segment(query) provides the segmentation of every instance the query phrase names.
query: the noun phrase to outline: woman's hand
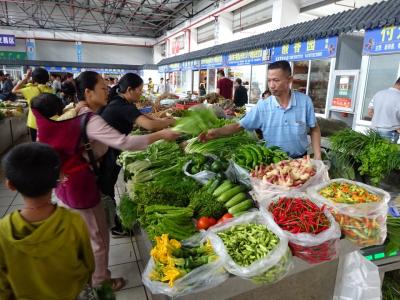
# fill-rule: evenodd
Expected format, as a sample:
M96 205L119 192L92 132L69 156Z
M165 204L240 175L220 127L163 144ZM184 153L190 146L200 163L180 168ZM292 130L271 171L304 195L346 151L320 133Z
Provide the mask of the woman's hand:
M165 130L161 130L160 132L163 139L169 141L174 141L181 136L181 133L174 131L170 129L163 129Z

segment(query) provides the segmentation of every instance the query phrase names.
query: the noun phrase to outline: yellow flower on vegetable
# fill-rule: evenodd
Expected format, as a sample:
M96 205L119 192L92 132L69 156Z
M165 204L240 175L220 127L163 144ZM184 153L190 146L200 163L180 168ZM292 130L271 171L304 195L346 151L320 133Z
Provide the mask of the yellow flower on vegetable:
M156 242L156 246L152 249L150 254L155 260L163 263L166 264L168 263L168 257L172 256L172 253L176 250L181 248L181 243L178 241L173 239L169 240L168 235L169 234L164 234L161 236L155 237Z
M163 283L164 282L168 281L170 287L173 287L174 285L174 281L178 279L184 275L184 272L182 272L178 269L173 266L166 266L164 269L164 276L162 279Z

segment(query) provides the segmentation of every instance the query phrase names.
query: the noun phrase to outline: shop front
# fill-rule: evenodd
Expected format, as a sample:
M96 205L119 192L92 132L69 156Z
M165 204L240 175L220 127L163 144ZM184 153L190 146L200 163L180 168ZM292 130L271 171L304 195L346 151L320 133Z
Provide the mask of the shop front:
M271 61L287 60L291 63L293 75L293 82L292 89L309 95L313 102L315 113L320 116L327 117L328 113L328 88L330 80L330 76L334 69L335 65L338 41L338 37L330 37L321 39L313 39L301 42L297 42L290 44L286 44L272 48L272 54Z
M207 93L211 93L216 91L217 79L217 70L220 68L224 67L224 59L223 55L218 55L216 56L208 57L200 59L200 83L206 83L206 91ZM204 75L204 70L207 70L206 75L205 77Z
M236 53L232 53L226 56L226 64L228 68L228 75L232 80L241 79L244 87L248 90L248 94L249 104L256 104L261 97L262 93L266 90L266 77L267 63L270 58L270 51L267 49L260 49L250 50Z
M371 30L365 32L363 46L363 53L360 74L360 83L358 91L357 106L356 130L363 131L371 126L371 117L368 113L368 108L374 95L379 91L386 89L394 85L395 81L400 77L400 27L392 26L388 27Z

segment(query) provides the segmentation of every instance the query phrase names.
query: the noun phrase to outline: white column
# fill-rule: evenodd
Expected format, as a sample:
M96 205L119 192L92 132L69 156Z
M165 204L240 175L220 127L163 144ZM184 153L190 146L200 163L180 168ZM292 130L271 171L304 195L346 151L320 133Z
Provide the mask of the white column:
M219 15L216 24L215 44L220 44L229 42L233 40L233 14L229 12Z
M279 28L292 25L297 23L298 17L300 13L300 6L297 0L275 0L273 3L272 22L275 29Z

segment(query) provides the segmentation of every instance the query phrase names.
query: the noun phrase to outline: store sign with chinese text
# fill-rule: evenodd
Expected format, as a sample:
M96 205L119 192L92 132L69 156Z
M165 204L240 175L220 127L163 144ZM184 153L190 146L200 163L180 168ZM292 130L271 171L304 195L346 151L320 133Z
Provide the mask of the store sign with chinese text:
M217 56L216 56L204 58L201 59L201 68L205 68L203 69L210 68L216 68L221 67L224 65L223 56L221 55Z
M318 39L311 39L306 41L289 44L285 44L272 49L272 56L271 61L273 62L283 60L294 61L298 61L318 59L323 59L335 57L336 56L338 37L328 37L330 38Z
M15 47L16 45L15 39L15 35L0 34L0 46L4 46Z
M170 64L168 67L168 72L179 71L181 68L180 63L173 63L175 64Z
M369 55L387 53L391 53L400 52L400 26L391 26L372 30L366 31L364 36L363 53L365 55Z
M200 60L194 60L190 61L186 61L181 63L181 69L184 70L196 70L200 69Z
M228 66L232 66L251 65L260 64L268 62L270 59L270 50L268 49L255 49L257 50L252 50L235 53L230 54L226 56L226 65Z
M162 65L158 67L158 72L161 73L166 73L168 69L168 65Z

